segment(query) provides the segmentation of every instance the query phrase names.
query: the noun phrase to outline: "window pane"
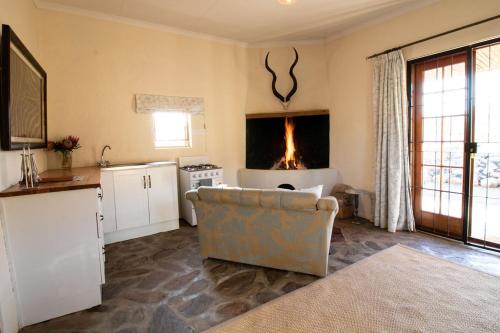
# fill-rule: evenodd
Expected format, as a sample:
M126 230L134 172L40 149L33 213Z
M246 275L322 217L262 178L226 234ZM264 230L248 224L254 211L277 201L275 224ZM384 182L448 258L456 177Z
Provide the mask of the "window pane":
M435 152L423 152L423 164L426 165L437 165L436 161L436 157L437 153Z
M449 216L460 218L462 217L462 194L450 193L449 196Z
M463 153L461 152L445 152L447 153L443 153L443 165L447 166L458 167L463 167L464 163L463 158Z
M154 115L155 137L155 147L189 147L191 143L190 140L190 116L188 113L168 112L156 112Z
M449 170L451 170L450 179L450 191L453 192L462 193L463 185L463 169L457 168L453 168Z
M422 210L425 211L429 212L438 213L439 206L439 193L438 191L426 190L422 190L422 195L421 200Z
M429 94L424 94L423 97L423 117L432 117L441 116L442 114L442 94L440 93L431 93Z
M440 172L439 168L427 166L423 166L422 169L423 176L422 174L423 182L423 188L430 189L439 189Z
M451 90L456 89L465 88L465 81L466 83L465 74L465 62L457 63L450 66L445 66L444 77L444 90Z
M424 93L437 92L442 90L442 68L438 68L436 69L425 70L424 75L423 91Z
M465 89L458 89L460 90L445 91L443 94L443 115L461 115L465 114L466 100L466 94Z
M441 141L441 118L424 118L423 121L423 140L426 141Z

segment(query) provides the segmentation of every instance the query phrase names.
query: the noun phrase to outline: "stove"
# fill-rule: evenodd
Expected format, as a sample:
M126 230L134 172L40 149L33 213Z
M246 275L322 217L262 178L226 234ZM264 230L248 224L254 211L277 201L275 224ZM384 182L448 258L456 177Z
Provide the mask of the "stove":
M207 156L200 156L198 157L189 157L179 158L181 206L181 217L193 226L197 225L196 215L192 203L185 198L185 192L203 186L219 186L223 185L223 168L209 163Z
M220 169L222 168L217 166L217 165L206 163L207 164L189 165L188 165L180 167L181 170L184 170L189 172L198 171L211 170Z

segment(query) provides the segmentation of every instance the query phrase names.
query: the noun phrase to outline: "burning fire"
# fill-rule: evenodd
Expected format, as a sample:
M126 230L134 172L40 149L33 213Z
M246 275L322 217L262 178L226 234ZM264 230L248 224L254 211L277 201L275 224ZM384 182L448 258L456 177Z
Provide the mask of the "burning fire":
M285 168L288 169L296 169L297 167L295 157L295 152L296 152L293 133L294 135L294 130L295 126L292 121L287 118L285 118L285 140L286 144L285 159Z
M302 169L306 169L306 167L302 164L297 156L296 146L295 145L294 132L295 126L292 119L285 118L285 146L286 148L284 156L277 162L275 164L272 169L285 169L289 170Z

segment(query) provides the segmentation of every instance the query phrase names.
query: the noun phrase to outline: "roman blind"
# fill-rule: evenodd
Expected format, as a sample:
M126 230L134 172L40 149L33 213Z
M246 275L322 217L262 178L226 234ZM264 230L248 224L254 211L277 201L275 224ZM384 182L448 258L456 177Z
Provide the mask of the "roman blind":
M168 96L145 94L135 94L136 108L136 112L139 113L171 112L182 112L189 113L193 115L202 114L204 113L204 100L200 97L190 97Z

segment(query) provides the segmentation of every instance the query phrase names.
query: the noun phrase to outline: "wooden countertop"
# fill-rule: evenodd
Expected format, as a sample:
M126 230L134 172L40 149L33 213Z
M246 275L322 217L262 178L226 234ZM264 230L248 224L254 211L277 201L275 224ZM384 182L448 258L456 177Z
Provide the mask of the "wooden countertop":
M40 174L40 178L74 177L72 181L52 182L40 183L39 186L32 188L25 188L25 186L17 184L10 187L0 193L0 197L7 197L27 195L44 193L75 190L100 187L100 168L96 166L94 167L83 167L67 169L48 170Z

